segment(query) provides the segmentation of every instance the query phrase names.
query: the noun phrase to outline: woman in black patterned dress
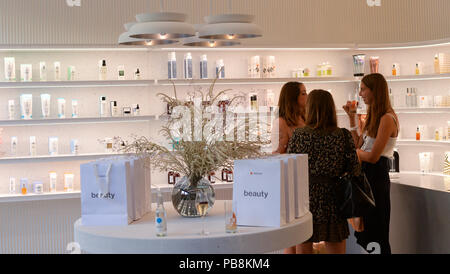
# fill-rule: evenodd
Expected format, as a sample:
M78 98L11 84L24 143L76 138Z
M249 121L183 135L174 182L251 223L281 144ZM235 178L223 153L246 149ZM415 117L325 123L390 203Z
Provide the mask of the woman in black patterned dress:
M288 145L288 153L308 154L309 172L309 182L310 210L313 216L313 236L304 243L297 245L297 253L313 253L312 243L325 241L325 253L345 253L345 241L349 235L348 221L338 215L335 189L337 182L337 177L348 171L355 175L360 175L360 166L351 134L348 130L338 128L334 101L331 94L324 90L313 90L308 96L306 106L306 124L304 128L296 129Z

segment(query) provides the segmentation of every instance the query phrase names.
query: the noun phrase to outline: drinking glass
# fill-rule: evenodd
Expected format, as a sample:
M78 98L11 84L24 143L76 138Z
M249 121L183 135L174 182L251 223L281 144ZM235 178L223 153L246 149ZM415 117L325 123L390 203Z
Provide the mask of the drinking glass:
M228 233L236 233L237 231L237 223L235 211L233 207L233 201L229 201L225 200L224 202L225 224L225 231Z
M204 218L209 208L209 204L208 199L206 193L200 190L196 193L195 205L199 214L201 215L202 229L202 230L200 234L204 236L209 234L210 233L205 231Z

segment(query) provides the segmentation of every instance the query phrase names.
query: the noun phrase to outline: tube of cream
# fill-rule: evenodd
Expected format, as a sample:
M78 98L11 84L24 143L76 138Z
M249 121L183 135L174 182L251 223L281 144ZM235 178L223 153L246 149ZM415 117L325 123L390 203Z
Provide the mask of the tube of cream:
M15 58L13 57L6 57L4 58L4 62L5 70L4 68L5 76L5 80L8 81L14 81L16 80L15 69Z
M26 120L28 119L32 119L32 94L23 94L20 96L21 114L21 118Z
M70 173L65 173L64 176L64 191L73 191L74 181L74 174Z
M58 107L58 118L65 118L65 104L66 102L64 98L59 98L57 99Z
M42 116L44 118L48 118L50 115L50 105L51 95L49 94L41 94L41 98Z

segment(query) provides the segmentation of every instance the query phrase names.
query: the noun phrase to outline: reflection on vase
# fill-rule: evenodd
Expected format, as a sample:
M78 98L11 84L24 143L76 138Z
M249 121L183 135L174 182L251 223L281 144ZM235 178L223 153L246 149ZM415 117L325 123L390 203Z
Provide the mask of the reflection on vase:
M188 217L198 217L202 216L197 212L197 209L195 203L196 195L197 191L201 191L205 193L208 198L209 207L211 208L214 204L215 200L215 193L213 188L209 181L203 178L196 184L191 182L188 177L184 176L183 178L179 180L175 183L174 188L172 192L172 203L175 209L181 216Z

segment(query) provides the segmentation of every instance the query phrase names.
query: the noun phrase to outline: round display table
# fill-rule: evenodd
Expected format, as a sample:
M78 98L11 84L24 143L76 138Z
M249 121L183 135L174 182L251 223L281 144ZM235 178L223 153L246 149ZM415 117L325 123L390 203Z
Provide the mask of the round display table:
M91 253L143 253L192 254L224 254L266 253L275 251L304 242L312 236L312 216L309 212L304 216L293 221L281 227L262 227L238 226L237 233L225 233L224 201L218 200L205 218L205 230L210 234L206 236L200 235L202 227L201 218L188 218L180 216L169 201L164 204L167 212L167 237L157 237L155 231L154 211L155 205L153 203L153 212L147 214L139 220L134 222L127 226L85 226L81 224L81 219L77 220L74 225L75 240L84 252Z

